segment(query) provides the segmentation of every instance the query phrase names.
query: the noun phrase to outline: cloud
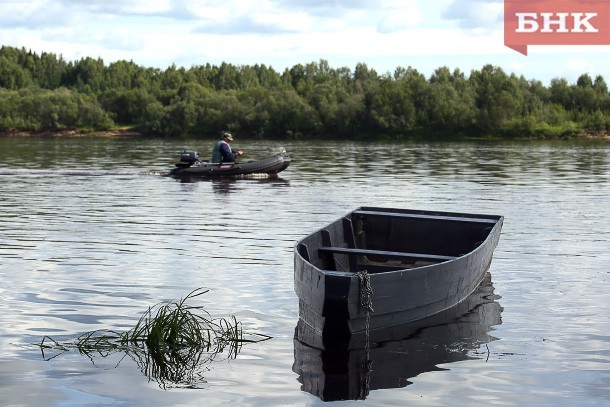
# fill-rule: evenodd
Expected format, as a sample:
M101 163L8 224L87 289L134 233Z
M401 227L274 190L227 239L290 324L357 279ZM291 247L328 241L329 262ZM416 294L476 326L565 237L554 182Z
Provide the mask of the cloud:
M412 28L420 23L422 18L422 14L416 1L403 0L401 1L392 1L386 2L385 6L380 11L380 18L376 29L381 33L389 33L406 30Z
M56 2L60 4L66 9L77 11L91 15L102 15L106 17L128 18L133 16L156 17L164 17L169 19L188 20L200 18L207 15L213 15L217 14L214 10L225 10L229 7L236 7L235 0L228 0L223 3L206 1L188 0L102 0L98 1L84 0L47 0Z
M173 3L181 4L188 0L180 0L176 1L168 0L104 0L100 1L82 0L56 0L56 2L61 3L64 7L72 9L79 9L94 14L125 15L156 15L168 13L173 10Z
M442 14L443 18L449 20L458 20L460 28L470 30L478 30L501 29L503 26L503 0L454 0Z
M567 59L565 62L562 70L560 76L566 78L569 82L573 82L575 83L579 76L585 73L590 73L595 70L590 62L586 60L574 58L575 59Z
M307 14L297 12L285 13L263 10L247 13L241 13L234 16L226 16L225 18L217 19L204 18L202 22L192 31L196 33L232 35L241 34L280 34L302 32L311 29L312 25L312 19Z
M307 1L297 0L275 0L273 1L278 9L286 9L302 11L314 16L329 18L337 18L342 17L355 11L360 11L367 10L372 11L380 9L386 1L382 0L336 0L332 1L326 0L311 0Z
M333 2L321 1L306 2L289 0L268 0L246 5L235 6L232 13L221 15L217 12L215 17L203 16L200 23L194 32L209 34L259 34L264 35L298 33L339 33L348 31L353 27L366 28L383 33L389 33L406 30L415 26L421 21L421 12L415 0L358 1L337 1Z
M3 29L12 28L20 28L37 29L51 27L58 27L70 24L74 20L73 15L62 4L52 0L29 1L31 2L13 1L4 1L0 2L0 25Z
M226 0L222 2L207 0L108 0L102 1L80 0L48 0L61 4L66 8L79 9L94 14L103 14L119 16L156 16L181 19L212 18L219 17L229 18L243 14L247 11L251 13L264 12L273 12L277 14L297 14L328 18L337 18L358 10L375 10L381 8L386 0L313 0L306 2L299 0L258 0L245 2L238 0Z

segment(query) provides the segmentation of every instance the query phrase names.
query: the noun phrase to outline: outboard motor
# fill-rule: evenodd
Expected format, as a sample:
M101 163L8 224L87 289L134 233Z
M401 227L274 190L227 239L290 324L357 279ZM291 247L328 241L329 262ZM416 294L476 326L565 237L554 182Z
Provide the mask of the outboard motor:
M180 162L175 165L178 167L186 167L190 166L199 160L198 153L194 151L186 151L186 150L180 153Z

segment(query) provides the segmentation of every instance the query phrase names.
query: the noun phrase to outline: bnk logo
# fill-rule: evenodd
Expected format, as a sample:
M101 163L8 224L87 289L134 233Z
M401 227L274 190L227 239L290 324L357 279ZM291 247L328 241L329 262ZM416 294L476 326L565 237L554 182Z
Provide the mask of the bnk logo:
M504 0L504 31L505 45L527 56L527 45L610 45L610 0L510 0Z

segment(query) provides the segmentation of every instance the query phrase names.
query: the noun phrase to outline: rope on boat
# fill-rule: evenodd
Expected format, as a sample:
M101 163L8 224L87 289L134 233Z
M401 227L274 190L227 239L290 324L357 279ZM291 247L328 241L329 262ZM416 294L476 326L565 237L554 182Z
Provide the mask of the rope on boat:
M360 299L360 304L365 312L365 329L366 351L366 359L361 363L359 375L360 383L359 399L364 400L368 395L370 391L370 378L372 370L372 361L370 360L369 351L370 346L369 339L370 317L371 312L373 312L372 301L372 296L373 292L371 286L370 275L365 269L357 273L359 279Z

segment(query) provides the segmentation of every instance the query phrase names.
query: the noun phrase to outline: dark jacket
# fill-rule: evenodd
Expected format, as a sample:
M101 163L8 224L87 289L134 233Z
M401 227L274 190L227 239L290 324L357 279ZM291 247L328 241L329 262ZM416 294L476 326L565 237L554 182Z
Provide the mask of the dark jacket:
M234 162L236 158L236 153L232 151L230 146L225 140L219 140L214 146L212 153L212 157L211 162Z

